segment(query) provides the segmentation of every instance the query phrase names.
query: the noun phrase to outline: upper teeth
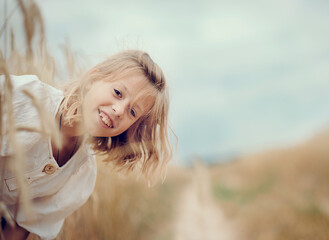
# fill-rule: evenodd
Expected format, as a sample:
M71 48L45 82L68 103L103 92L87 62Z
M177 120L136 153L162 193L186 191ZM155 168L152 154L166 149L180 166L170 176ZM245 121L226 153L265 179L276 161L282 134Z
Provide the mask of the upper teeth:
M108 127L112 127L111 121L108 117L107 115L102 112L99 113L99 114L102 120Z

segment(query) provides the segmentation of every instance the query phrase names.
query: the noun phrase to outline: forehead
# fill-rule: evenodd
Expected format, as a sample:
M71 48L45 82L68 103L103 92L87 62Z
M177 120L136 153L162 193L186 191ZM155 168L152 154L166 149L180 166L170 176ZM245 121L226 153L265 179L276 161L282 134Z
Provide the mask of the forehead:
M153 86L149 82L147 78L141 74L137 73L133 73L119 79L114 82L121 85L131 96L137 95L140 90L147 88L151 88Z

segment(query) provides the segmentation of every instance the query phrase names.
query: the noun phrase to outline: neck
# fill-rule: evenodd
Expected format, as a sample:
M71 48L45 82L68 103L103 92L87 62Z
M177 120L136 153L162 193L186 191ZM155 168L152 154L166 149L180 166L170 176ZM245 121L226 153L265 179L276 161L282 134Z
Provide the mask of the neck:
M52 146L53 153L57 153L54 157L59 165L60 166L62 166L72 157L79 147L81 143L82 138L81 137L82 133L78 130L82 128L77 124L69 125L64 123L62 114L57 114L56 119L58 121L59 129L61 134L62 146L59 148L54 147L53 143Z
M57 120L59 124L61 133L63 138L66 139L67 139L84 135L83 134L82 127L80 126L82 125L77 122L74 122L74 123L70 125L66 123L65 123L63 115L58 113L56 117Z

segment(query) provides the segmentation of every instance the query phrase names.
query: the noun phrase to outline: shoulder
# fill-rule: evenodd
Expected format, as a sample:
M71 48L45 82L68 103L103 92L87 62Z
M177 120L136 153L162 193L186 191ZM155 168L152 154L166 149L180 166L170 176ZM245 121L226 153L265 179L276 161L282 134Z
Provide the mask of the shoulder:
M43 82L35 75L22 75L18 76L14 75L10 75L11 85L13 93L13 103L25 102L26 100L30 103L29 98L25 93L26 91L30 93L38 100L42 101L47 104L57 103L55 102L62 100L63 96L63 92L62 91L51 86ZM0 75L0 83L1 89L5 89L6 84L4 75Z
M10 79L12 80L15 87L18 87L32 82L39 81L38 77L35 75L10 75ZM4 75L0 75L0 83L4 85L5 77Z
M31 125L31 124L35 127L40 126L39 115L40 110L44 112L47 112L50 117L55 117L58 110L60 104L64 97L63 92L39 80L37 76L33 75L13 76L12 74L11 78L12 88L12 106L14 111L15 123L17 125Z
M36 128L38 129L41 127L40 114L38 107L50 117L54 118L58 110L60 104L64 97L63 92L39 80L37 76L33 75L26 75L18 76L10 75L11 83L12 95L11 99L6 98L6 101L10 101L9 104L11 106L14 119L13 123L9 123L7 113L8 109L4 108L4 114L2 119L6 130L8 124L14 124L15 128L24 127ZM35 132L20 131L16 133L16 139L18 139L20 144L25 150L29 150L34 144L38 142L40 138L40 133ZM2 139L3 145L1 151L1 155L8 155L11 151L7 143L6 138ZM5 82L5 78L2 74L0 77L0 87L1 91L5 91L6 85L8 86ZM31 96L37 101L39 106L35 105ZM26 92L30 93L30 97Z
M14 93L25 90L30 91L38 91L45 87L45 85L46 84L39 80L39 78L35 75L22 75L18 76L14 75L10 75L11 84L12 90ZM0 77L0 84L3 90L4 88L5 90L6 84L5 77L6 76L2 75Z

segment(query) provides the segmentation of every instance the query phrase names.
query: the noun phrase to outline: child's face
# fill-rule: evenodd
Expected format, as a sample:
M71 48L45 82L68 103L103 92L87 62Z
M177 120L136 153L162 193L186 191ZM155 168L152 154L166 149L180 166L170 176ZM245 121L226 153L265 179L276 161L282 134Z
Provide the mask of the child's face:
M150 97L138 100L134 102L134 105L131 105L134 98L140 90L153 87L144 76L135 73L113 82L111 82L100 80L92 82L87 88L87 92L84 98L82 108L84 128L86 132L95 137L109 137L116 136L127 130L127 129L150 109L154 103L154 97Z

